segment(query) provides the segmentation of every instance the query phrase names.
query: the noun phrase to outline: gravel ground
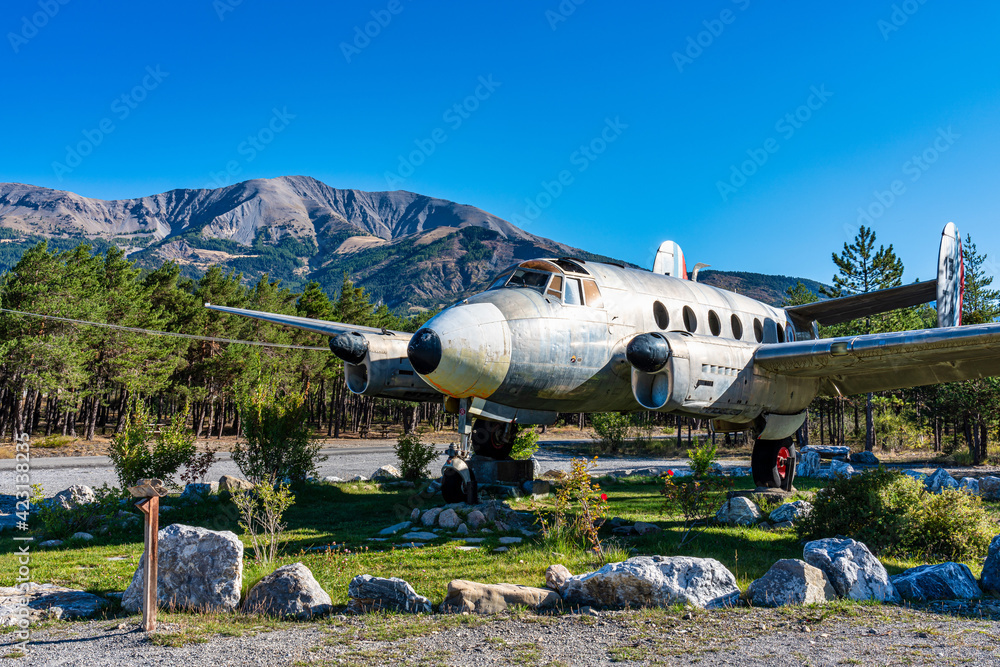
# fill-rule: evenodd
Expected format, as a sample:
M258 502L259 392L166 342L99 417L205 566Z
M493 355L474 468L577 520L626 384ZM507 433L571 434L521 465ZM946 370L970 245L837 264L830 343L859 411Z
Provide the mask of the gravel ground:
M234 637L213 636L179 647L153 645L132 619L56 625L34 632L27 656L0 660L0 664L85 666L226 664L235 665L587 665L694 664L711 665L996 665L1000 659L1000 624L994 620L954 617L931 612L892 607L846 606L831 611L796 607L779 610L749 609L688 613L653 610L606 612L590 615L537 616L526 614L488 618L480 625L457 625L433 616L414 621L398 617L375 616L301 624L284 629ZM0 635L0 657L12 653L8 635ZM159 633L177 632L180 628L162 623Z

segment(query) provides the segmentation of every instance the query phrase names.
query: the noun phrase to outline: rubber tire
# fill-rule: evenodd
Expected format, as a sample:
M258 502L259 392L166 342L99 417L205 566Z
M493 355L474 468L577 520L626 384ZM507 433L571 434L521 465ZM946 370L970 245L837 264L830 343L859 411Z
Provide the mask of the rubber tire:
M441 488L442 496L446 503L460 503L466 501L466 493L463 487L461 475L454 473L452 474L444 474L442 479Z
M476 419L470 439L474 453L479 456L496 460L508 460L514 444L513 438L504 440L508 424L486 420Z
M789 455L785 479L782 480L781 487L784 491L791 492L795 491L793 484L796 472L797 454L795 447L794 442L790 442L786 445L789 451Z
M790 437L784 440L757 440L754 444L751 456L751 469L754 482L757 487L791 489L794 473L795 449ZM782 478L778 471L777 464L777 456L781 447L789 448L790 456L785 478Z

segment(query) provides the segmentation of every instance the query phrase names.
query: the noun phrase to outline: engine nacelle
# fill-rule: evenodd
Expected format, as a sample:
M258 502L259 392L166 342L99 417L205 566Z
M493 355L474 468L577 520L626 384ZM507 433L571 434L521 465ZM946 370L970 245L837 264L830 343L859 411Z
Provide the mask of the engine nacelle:
M735 422L752 422L766 410L771 413L792 415L802 412L816 395L817 385L814 379L755 373L753 361L754 353L758 346L752 343L710 336L693 335L681 332L645 333L633 339L628 346L627 357L633 367L631 381L635 398L645 409L703 416Z
M372 334L352 332L338 335L330 339L331 350L344 361L345 376L348 389L355 394L412 401L439 401L442 394L424 381L414 370L407 356L408 337L389 334Z

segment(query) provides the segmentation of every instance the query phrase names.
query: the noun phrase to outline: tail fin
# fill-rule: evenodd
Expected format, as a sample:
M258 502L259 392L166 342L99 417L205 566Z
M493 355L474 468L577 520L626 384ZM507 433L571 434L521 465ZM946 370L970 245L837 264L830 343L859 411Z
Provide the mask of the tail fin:
M949 222L943 230L939 252L937 284L937 297L938 327L960 326L964 293L964 266L961 237L954 223Z
M676 242L670 241L664 241L659 248L656 255L652 271L654 273L661 274L683 279L687 279L686 266L683 253L680 247Z

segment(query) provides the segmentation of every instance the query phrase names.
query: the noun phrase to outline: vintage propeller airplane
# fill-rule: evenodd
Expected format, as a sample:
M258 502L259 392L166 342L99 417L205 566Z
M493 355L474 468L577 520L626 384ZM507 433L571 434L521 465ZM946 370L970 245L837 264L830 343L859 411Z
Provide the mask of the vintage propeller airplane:
M356 394L420 401L444 400L448 409L459 414L461 452L452 452L453 474L446 494L459 498L470 476L461 462L470 442L477 455L503 459L510 453L515 425L553 424L558 412L659 411L712 420L716 432L750 432L754 440L750 466L757 485L790 489L795 475L795 451L791 437L803 424L808 406L816 396L836 396L1000 375L1000 323L960 327L964 275L960 234L951 222L942 231L936 280L782 309L697 281L697 270L689 279L680 247L669 241L661 245L651 271L566 257L524 261L503 271L486 290L444 309L414 334L206 304L208 308L328 335L332 352L344 361L347 387ZM937 329L819 339L817 324L829 325L936 300L939 323Z

